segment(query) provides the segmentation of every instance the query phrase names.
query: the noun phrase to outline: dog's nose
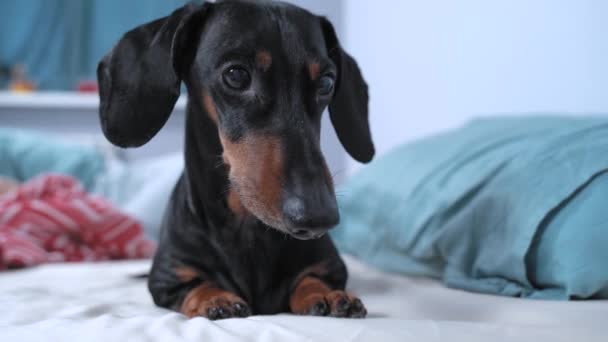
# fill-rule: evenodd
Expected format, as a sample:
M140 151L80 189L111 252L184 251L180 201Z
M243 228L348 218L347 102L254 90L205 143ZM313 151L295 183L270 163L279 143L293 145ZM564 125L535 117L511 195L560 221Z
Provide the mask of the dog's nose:
M333 200L315 201L306 201L299 197L293 197L286 199L283 205L283 213L285 218L288 223L290 232L297 238L308 239L319 237L328 230L338 224L339 220L339 214L335 197Z

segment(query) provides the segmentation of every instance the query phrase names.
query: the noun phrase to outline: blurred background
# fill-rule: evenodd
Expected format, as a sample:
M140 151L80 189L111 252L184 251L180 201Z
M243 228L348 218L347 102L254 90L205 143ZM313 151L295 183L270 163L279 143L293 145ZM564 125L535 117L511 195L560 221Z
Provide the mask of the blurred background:
M425 283L403 282L388 288L386 281L368 282L376 275L361 271L353 277L375 319L366 321L377 327L402 327L400 320L377 325L382 317L415 319L415 331L429 330L428 336L438 337L438 326L432 320L446 320L450 328L440 336L454 337L454 321L480 321L487 332L487 322L507 322L505 330L495 330L503 338L524 326L547 325L552 339L573 328L580 340L591 341L578 331L595 332L605 340L607 302L584 303L578 299L608 299L608 210L608 38L608 0L287 0L331 19L343 46L357 61L370 87L370 123L378 157L353 177L363 167L345 153L326 114L322 128L322 148L338 186L341 223L330 233L339 250L381 270L411 276L432 277L455 289L503 296L577 301L555 305L534 301L506 300L454 292L450 299ZM49 173L60 174L109 201L138 232L127 243L157 240L168 199L183 170L184 96L177 102L173 115L157 136L142 148L122 150L110 145L102 135L98 115L99 104L95 71L98 62L127 30L169 14L187 0L4 0L0 2L0 193L32 192L31 201L62 193L70 182ZM110 212L111 229L97 220L49 225L11 196L0 197L0 253L10 247L18 253L27 242L34 252L7 262L0 256L0 268L23 267L47 262L92 260L84 254L73 256L38 236L56 228L68 246L91 250L97 245L72 232L76 228L85 236L91 231L105 233L97 260L146 257L151 253L115 255L115 241L124 227ZM55 309L70 306L64 294L81 282L67 277L70 287L58 281L56 296L32 272L33 287L8 305L7 317L17 317L18 325L30 330L32 320L58 317L87 329L87 320L110 311L107 304L65 311ZM82 286L83 304L97 303L89 294L110 290L122 319L124 298L131 296L114 293L114 285ZM28 284L15 277L1 292L12 296L14 284ZM105 332L142 330L120 328L112 329L93 323ZM470 339L471 325L462 325L462 333ZM90 269L93 278L104 279L106 274ZM67 213L62 196L55 204ZM43 255L31 263L31 255ZM12 308L22 308L20 317Z
M371 88L371 126L378 151L382 153L400 143L459 125L475 116L499 113L552 112L608 112L608 42L606 38L608 2L601 0L536 0L486 1L480 0L440 1L380 0L372 2L337 0L297 0L292 2L330 18L336 27L343 44L358 61ZM186 0L23 0L0 2L0 41L0 125L40 129L76 136L98 134L95 70L98 61L126 31L140 24L168 14ZM142 158L180 150L184 103L180 101L170 122L150 144L139 150L126 152L133 158ZM340 179L353 173L359 166L346 155L338 144L332 128L326 123L323 134L323 143L332 167ZM36 91L24 94L30 87Z

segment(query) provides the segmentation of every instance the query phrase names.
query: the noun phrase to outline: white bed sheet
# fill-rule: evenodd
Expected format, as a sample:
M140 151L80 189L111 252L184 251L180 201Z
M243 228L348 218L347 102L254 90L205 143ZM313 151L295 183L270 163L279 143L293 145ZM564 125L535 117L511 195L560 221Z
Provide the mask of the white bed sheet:
M433 280L408 278L379 272L350 258L346 258L350 273L349 288L361 296L369 310L369 317L364 320L305 317L289 315L263 316L215 321L198 318L187 320L182 315L154 307L145 285L145 280L133 278L129 276L146 272L150 261L137 261L91 264L67 264L49 265L26 270L0 273L0 342L27 341L224 341L375 341L452 341L608 341L608 301L568 302L535 301L474 294L445 288Z

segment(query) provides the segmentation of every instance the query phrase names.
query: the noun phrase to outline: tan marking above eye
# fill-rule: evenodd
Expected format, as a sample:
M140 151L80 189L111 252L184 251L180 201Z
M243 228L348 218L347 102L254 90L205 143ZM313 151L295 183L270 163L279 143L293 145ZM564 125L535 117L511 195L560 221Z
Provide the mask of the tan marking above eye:
M272 63L272 57L269 52L265 50L262 50L257 52L256 57L256 64L261 70L265 72L266 71L271 67Z
M315 62L308 64L308 71L310 79L313 80L313 81L318 79L320 74L320 64L316 62Z

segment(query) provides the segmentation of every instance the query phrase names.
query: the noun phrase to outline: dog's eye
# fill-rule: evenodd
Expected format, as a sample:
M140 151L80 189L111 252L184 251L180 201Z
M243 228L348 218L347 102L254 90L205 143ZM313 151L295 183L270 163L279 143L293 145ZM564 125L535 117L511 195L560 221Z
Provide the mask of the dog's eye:
M328 95L333 91L334 85L335 82L333 77L330 75L323 75L319 80L318 91L320 95L324 95L324 96Z
M223 74L223 79L226 85L231 88L237 90L244 90L249 86L251 82L251 78L249 72L241 67L235 66L227 69Z

